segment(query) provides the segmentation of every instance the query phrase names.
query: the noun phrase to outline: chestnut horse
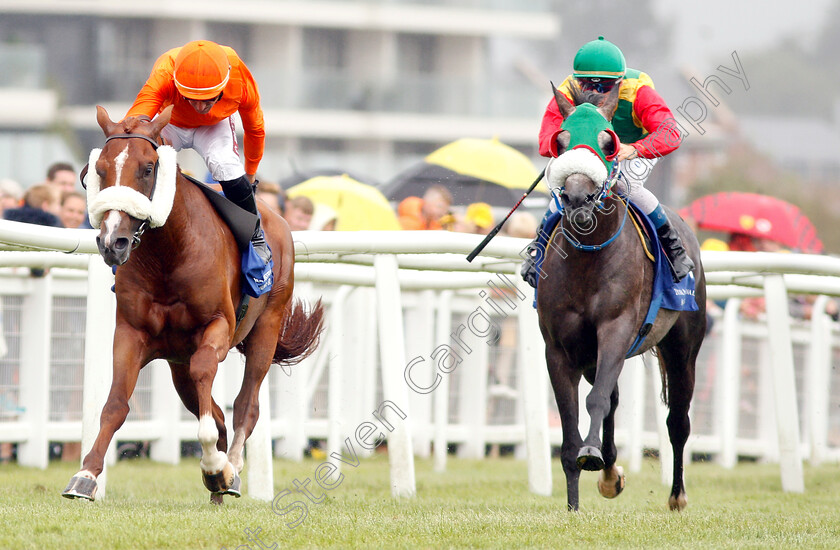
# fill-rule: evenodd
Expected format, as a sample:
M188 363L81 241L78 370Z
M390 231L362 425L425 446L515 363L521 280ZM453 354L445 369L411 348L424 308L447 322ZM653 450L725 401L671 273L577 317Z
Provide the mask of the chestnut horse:
M95 499L97 476L102 472L104 456L115 432L125 421L140 369L150 361L161 358L168 361L175 388L186 408L199 419L198 437L202 450L200 465L205 486L211 493L211 501L220 505L224 494L240 496L240 473L243 467L243 448L259 416L258 393L272 363L294 364L316 348L324 319L320 301L308 313L300 302L293 301L294 249L290 231L283 218L265 208L260 208L265 237L272 249L274 285L270 292L250 301L246 314L237 322L236 310L242 296L240 250L232 232L218 215L203 192L183 176L175 164L175 151L169 146L159 146L161 129L170 121L171 106L153 120L130 117L114 123L102 107L97 107L97 120L107 139L102 149L92 151L87 180L89 208L92 224L100 230L97 240L100 253L108 265L117 266L115 287L117 306L113 350L113 382L101 414L100 431L79 472L72 479L62 495L69 498ZM244 381L234 403L234 434L229 448L223 411L210 394L218 364L235 345L245 354Z
M557 138L560 155L547 167L547 180L560 199L564 214L547 247L537 294L539 325L546 344L546 362L562 422L561 460L566 479L568 508L577 511L579 504L579 478L581 470L601 471L597 487L603 496L613 499L624 487L623 470L615 464L617 452L614 439L614 416L619 399L617 382L625 360L645 320L652 295L654 264L647 259L639 236L630 222L625 224L628 206L623 198L608 191L609 183L604 165L594 149L600 148L604 158L611 159L620 147L610 123L617 105L619 85L606 98L573 89L574 105L555 89L555 99L565 121ZM669 408L667 425L674 456L673 480L668 507L679 511L687 505L683 476L683 451L690 431L689 410L695 383L695 361L705 334L705 282L697 238L677 215L666 208L671 224L677 229L694 264L696 311L659 310L650 329L632 356L656 348L663 384L663 396ZM585 401L591 424L584 440L579 432L579 383L582 376L593 386Z

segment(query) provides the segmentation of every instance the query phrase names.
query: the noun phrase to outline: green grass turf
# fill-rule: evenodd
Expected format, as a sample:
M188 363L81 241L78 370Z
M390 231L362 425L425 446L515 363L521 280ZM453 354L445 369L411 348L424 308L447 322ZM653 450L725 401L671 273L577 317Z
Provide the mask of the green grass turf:
M628 473L626 491L615 500L605 500L596 492L596 473L582 473L580 513L566 512L565 481L559 461L553 461L555 495L546 498L528 493L526 462L505 459L478 461L450 460L445 473L435 473L429 460L416 461L417 498L396 500L390 496L388 456L375 455L354 468L344 465L342 482L316 504L297 493L278 499L279 509L297 500L307 503L307 515L297 528L285 526L300 514L277 515L269 502L226 497L223 507L212 506L201 482L197 460L186 460L174 467L144 460L122 461L108 470L107 498L94 503L60 498L60 493L78 465L55 462L45 471L9 465L0 466L0 549L183 549L261 548L248 540L245 529L261 530L258 536L266 548L358 548L755 548L840 548L840 478L837 464L805 468L805 494L782 493L778 465L742 464L730 471L709 463L691 463L687 471L688 508L681 513L667 511L668 488L661 483L658 462L646 460L640 473ZM293 488L293 480L312 480L308 486L316 499L325 494L313 481L320 462L311 459L300 463L276 461L274 494Z

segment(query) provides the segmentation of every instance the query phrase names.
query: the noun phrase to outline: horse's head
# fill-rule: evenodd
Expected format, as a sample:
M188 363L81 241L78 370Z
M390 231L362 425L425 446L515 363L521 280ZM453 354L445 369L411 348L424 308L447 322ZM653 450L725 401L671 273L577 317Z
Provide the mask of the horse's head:
M607 95L582 90L576 86L572 86L571 91L574 103L570 103L552 84L555 100L564 120L557 138L558 157L551 162L547 170L547 181L555 193L559 192L563 208L568 208L589 220L592 215L592 209L599 204L603 194L606 190L605 185L621 145L610 123L618 104L619 85L615 85Z
M97 106L97 120L106 137L104 147L91 152L86 180L89 216L92 226L100 229L97 241L100 253L109 266L121 265L127 261L133 245L139 243L140 236L147 226L156 227L163 225L171 209L174 198L176 173L175 152L171 147L158 145L162 128L170 121L172 107L167 107L154 121L142 117L129 117L119 122L113 122L104 108Z

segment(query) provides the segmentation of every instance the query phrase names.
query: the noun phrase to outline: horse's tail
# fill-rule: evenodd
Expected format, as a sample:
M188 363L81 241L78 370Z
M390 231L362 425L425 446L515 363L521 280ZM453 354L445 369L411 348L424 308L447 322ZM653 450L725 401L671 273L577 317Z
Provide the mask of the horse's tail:
M323 328L324 310L320 298L308 313L304 304L301 300L294 300L289 303L287 316L279 336L273 359L273 364L294 365L308 357L318 346Z
M661 379L661 396L662 401L666 406L670 406L669 400L669 396L667 378L667 372L665 363L661 353L657 348L657 353L655 353L658 360L659 367Z

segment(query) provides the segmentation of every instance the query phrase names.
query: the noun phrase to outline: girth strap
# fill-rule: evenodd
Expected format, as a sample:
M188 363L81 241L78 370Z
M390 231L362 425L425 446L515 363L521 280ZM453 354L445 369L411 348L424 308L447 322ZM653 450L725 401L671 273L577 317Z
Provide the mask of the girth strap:
M250 297L247 293L243 292L240 300L236 310L235 321L235 330L239 328L240 323L245 316L249 307Z

